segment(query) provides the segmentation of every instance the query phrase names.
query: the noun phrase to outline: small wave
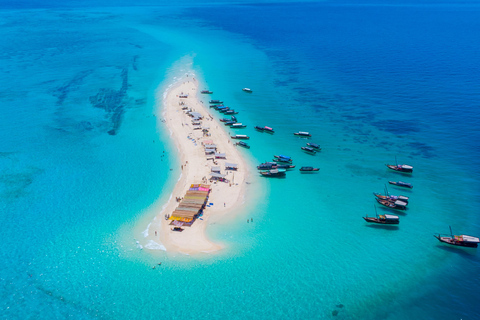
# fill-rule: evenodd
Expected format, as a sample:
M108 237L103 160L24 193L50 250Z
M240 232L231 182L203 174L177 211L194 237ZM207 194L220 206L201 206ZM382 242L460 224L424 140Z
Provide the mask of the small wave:
M136 240L136 244L138 245L136 245L138 249L142 250L143 248L143 247L138 240L137 242Z
M143 237L148 237L149 234L148 231L151 225L151 224L152 223L148 224L147 228L141 233L145 236Z
M152 240L149 240L147 244L145 246L146 249L155 250L161 250L166 251L166 250L165 246Z

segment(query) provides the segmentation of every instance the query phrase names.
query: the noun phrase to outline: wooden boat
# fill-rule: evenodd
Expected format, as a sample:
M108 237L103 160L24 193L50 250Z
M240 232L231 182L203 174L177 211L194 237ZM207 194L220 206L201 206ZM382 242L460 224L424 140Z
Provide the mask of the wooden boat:
M230 126L234 124L236 122L229 120L225 122L224 125L226 126Z
M395 165L391 165L387 164L385 165L390 169L398 172L407 173L412 173L413 171L413 167L409 165L403 164L399 165L397 162L397 160L395 156L396 163Z
M228 122L233 120L227 118L223 118L218 121L223 122Z
M286 170L295 168L295 165L285 164L280 164L276 162L266 162L257 166L257 169L260 170L282 169L286 169Z
M409 165L404 164L398 165L392 165L386 164L386 166L390 169L398 172L407 173L412 173L413 171L413 167Z
M274 129L270 127L266 126L265 125L264 130L265 132L270 133L274 133Z
M450 226L451 235L449 236L442 236L441 234L435 235L433 236L436 238L441 242L456 246L468 247L473 248L477 248L480 241L480 239L476 237L465 235L453 235L453 234Z
M405 196L399 195L401 196L389 195L383 195L379 193L373 193L375 197L385 200L394 201L399 200L408 203L409 199L410 198Z
M413 187L413 185L412 184L400 181L394 182L396 181L389 181L389 184L395 185L401 187L409 188L412 189Z
M399 218L398 216L385 214L386 215L378 215L375 217L367 217L369 216L363 217L366 222L381 224L390 225L399 224Z
M253 127L258 131L264 132L262 131L264 131L264 127L257 126Z
M213 94L213 92L208 90L202 90L201 93L204 94Z
M309 167L301 167L300 170L302 172L315 172L319 171L319 168Z
M222 107L222 108L217 110L221 113L225 113L231 109L228 107Z
M241 146L245 148L250 149L250 146L246 143L242 141L240 141L236 143L237 146Z
M233 129L238 128L236 129L241 128L246 128L246 125L244 125L241 123L233 123L230 127Z
M398 200L408 203L409 199L409 197L401 195L400 196L390 195L383 195L379 193L373 193L375 197L376 197L383 200L395 201Z
M307 147L308 146L312 148L317 150L321 150L321 148L318 144L312 143L307 143Z
M270 177L276 177L285 176L286 174L286 170L284 169L272 169L272 170L261 172L259 173L263 176Z
M229 107L222 105L217 105L213 107L215 110L219 110L219 111Z
M376 201L380 204L386 207L393 209L401 210L405 210L408 208L406 207L409 204L399 200L393 201L376 198Z
M274 157L273 161L278 162L288 163L292 163L293 161L293 159L291 157L282 155L274 155Z
M292 161L293 160L290 156L280 155L274 155L274 158L278 158L277 159L281 158Z
M276 168L279 169L285 169L287 170L295 168L295 165L285 164L280 164L276 163Z
M298 133L294 133L294 135L306 137L311 137L311 133L310 135L309 132L296 132Z
M229 110L228 110L225 112L223 113L229 115L235 114L238 114L238 112L234 111L236 110L231 109Z
M223 104L223 101L217 100L210 100L209 103L212 104Z
M309 147L301 147L301 149L310 154L316 154L316 152L313 148Z
M273 161L283 163L288 163L288 164L292 163L292 160L291 159L279 158L274 158Z
M237 118L235 116L231 116L231 120L237 122Z
M274 169L276 168L278 164L275 162L264 162L266 163L262 163L259 165L257 167L258 170L269 170Z
M245 140L250 138L246 135L235 135L230 137L233 139L236 139Z
M253 91L249 88L243 88L242 90L245 92L252 93Z

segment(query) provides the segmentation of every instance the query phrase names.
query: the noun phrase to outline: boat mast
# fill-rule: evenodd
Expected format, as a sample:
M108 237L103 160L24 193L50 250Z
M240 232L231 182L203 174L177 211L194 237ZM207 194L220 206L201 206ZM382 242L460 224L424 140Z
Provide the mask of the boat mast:
M449 226L452 239L454 238L453 233L451 227L452 226Z

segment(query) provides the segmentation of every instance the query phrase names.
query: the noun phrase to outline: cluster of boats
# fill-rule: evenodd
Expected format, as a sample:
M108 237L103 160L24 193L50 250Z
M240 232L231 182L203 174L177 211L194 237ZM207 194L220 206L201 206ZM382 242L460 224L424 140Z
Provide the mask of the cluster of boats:
M238 121L237 117L235 116L238 112L224 105L224 102L220 100L213 100L213 99L209 101L210 107L216 110L225 115L230 115L230 118L225 117L219 120L223 122L225 126L229 127L232 129L242 129L248 127L242 123ZM246 140L250 139L250 137L246 135L239 134L231 136L231 139ZM250 149L250 147L247 143L243 141L238 141L235 145ZM211 94L214 92L207 90L202 90L201 93L204 94Z
M295 168L295 165L293 165L293 160L290 156L280 155L274 155L273 162L268 162L262 163L256 167L262 176L271 177L280 177L285 176L287 171ZM309 166L305 166L300 168L300 172L305 173L314 172L318 172L320 168L316 168Z
M480 238L467 235L454 235L450 226L450 235L434 235L440 242L455 246L467 247L472 248L477 248L480 242ZM374 193L375 199L378 203L390 209L398 210L402 211L406 210L409 202L409 197L401 195L397 196L389 194L386 189L385 195ZM388 225L399 225L399 216L388 214L380 215L376 214L376 217L362 217L367 222ZM413 173L413 167L405 164L396 164L394 165L386 164L387 168L400 173ZM393 181L389 181L390 184L400 187L412 189L414 187L409 183L399 181L395 182Z
M407 210L407 208L409 201L409 197L401 195L397 196L389 194L387 189L385 186L385 195L378 193L373 193L375 197L376 202L381 205L389 209L403 211ZM387 214L381 215L376 214L376 217L363 217L365 221L375 223L387 225L395 225L399 224L399 216ZM413 173L413 167L409 165L404 164L400 165L392 165L386 164L387 168L388 168L397 172L408 173ZM411 184L400 181L397 182L393 181L389 181L390 184L401 187L408 188L414 188ZM376 212L376 206L375 209Z

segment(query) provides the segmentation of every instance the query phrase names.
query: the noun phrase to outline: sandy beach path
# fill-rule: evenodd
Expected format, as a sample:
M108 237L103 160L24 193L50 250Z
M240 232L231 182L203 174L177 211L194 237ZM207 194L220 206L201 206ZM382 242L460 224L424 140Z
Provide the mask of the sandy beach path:
M193 75L188 75L170 88L164 99L158 99L157 115L162 115L158 120L160 126L165 124L171 133L171 137L177 146L180 160L181 176L172 193L172 197L165 206L163 210L159 210L155 220L149 227L148 234L152 241L159 242L169 251L191 254L203 252L213 252L222 249L222 245L211 242L206 235L206 229L210 221L215 220L236 210L244 202L246 185L247 169L246 162L240 154L221 123L212 118L208 105L204 106L200 99L199 84ZM212 189L208 202L214 204L204 209L204 215L195 221L191 227L185 227L183 232L172 231L171 220L165 220L165 214L170 215L178 205L175 197L183 197L191 184L206 183L201 179L205 177L210 178L211 166L220 166L222 175L226 173L229 183L221 182L206 182ZM202 142L206 140L212 140L217 147L217 152L226 153L226 159L216 159L217 165L206 158L212 158L212 155L206 156ZM200 126L209 127L209 136L204 136L202 130L193 130L192 119L183 108L184 106L204 116ZM225 162L238 164L238 171L225 171Z

